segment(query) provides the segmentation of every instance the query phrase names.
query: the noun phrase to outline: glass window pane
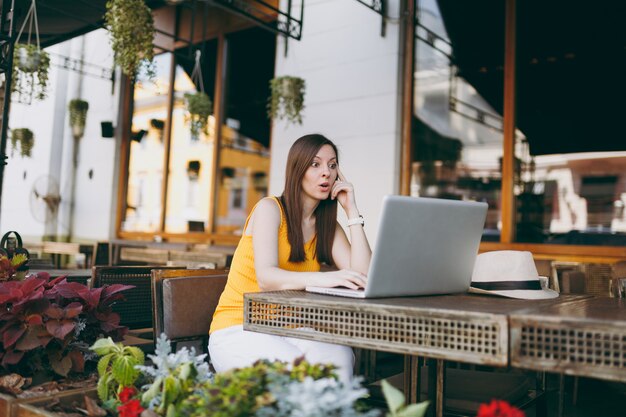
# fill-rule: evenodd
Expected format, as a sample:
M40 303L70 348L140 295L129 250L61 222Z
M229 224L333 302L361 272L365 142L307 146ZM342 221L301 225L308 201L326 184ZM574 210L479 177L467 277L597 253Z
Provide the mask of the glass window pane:
M214 178L214 165L215 123L213 115L209 116L206 132L201 129L199 135L192 134L190 122L185 102L185 94L192 94L200 91L199 80L192 80L194 61L181 58L177 60L174 90L174 102L172 118L172 127L166 207L165 232L170 233L203 232L208 230L212 183ZM204 54L201 58L201 66L204 88L213 103L214 97L215 69L217 41L211 41L204 44ZM186 49L180 53L185 54Z
M502 51L482 57L480 47L468 54L465 33L459 29L458 15L463 15L463 8L471 10L473 6L464 2L438 2L434 0L418 1L415 48L414 99L414 116L412 122L412 143L413 147L411 184L410 193L415 196L482 201L487 202L489 206L483 240L499 241L501 225L500 205L501 185L501 161L503 150L502 120L500 108L502 103L502 68L503 56ZM479 23L471 25L474 35L482 37ZM489 28L502 38L502 25ZM440 5L447 5L447 9L440 10ZM448 26L456 30L449 33Z
M222 139L220 148L214 232L221 234L241 234L247 216L258 201L267 195L270 156L269 149L270 123L266 115L266 104L269 93L269 82L274 72L275 36L259 27L231 34L228 38L228 51L227 82L225 94L226 122L222 127Z
M516 241L541 243L626 246L626 142L623 138L623 97L616 91L624 91L624 78L626 63L623 58L623 27L619 2L606 7L564 8L562 2L548 3L540 14L532 13L529 4L520 1L518 7L517 60L517 90L516 103L518 138L516 145L517 171L515 188L516 202Z
M164 123L167 118L170 76L172 55L167 53L155 56L156 72L154 79L150 80L144 75L139 75L134 87L134 109L132 121L128 175L128 186L125 207L121 229L125 231L142 232L156 232L160 231L162 203L162 187L164 175L163 169L165 153L164 140Z

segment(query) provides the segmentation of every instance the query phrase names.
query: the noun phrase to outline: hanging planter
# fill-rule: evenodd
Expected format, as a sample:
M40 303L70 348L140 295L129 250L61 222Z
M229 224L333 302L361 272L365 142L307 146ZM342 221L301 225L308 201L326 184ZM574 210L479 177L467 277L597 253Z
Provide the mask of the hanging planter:
M50 61L49 54L40 47L36 4L35 0L32 0L31 5L18 34L16 38L16 44L14 49L13 66L13 75L12 92L18 94L21 102L29 105L33 99L42 100L46 98L48 85ZM24 30L27 24L29 25L29 31L27 41L24 45L19 43ZM36 43L31 43L31 37L33 27L36 37Z
M11 129L11 143L13 152L17 151L17 145L19 142L20 148L20 155L23 157L30 157L32 149L34 145L34 134L30 129L26 128L20 128L16 129Z
M287 76L273 78L270 82L271 95L268 101L267 109L269 118L280 120L286 119L288 123L294 123L302 124L302 111L304 107L305 82L302 78Z
M155 32L152 12L143 0L109 0L106 4L105 22L109 33L115 61L121 68L124 74L134 78L141 66L145 67L147 74L150 78L154 78L154 61L153 41Z
M89 103L81 99L74 99L69 102L68 106L69 114L69 124L72 129L72 133L75 138L81 138L84 134L87 112L89 108Z
M192 71L191 78L195 85L199 87L200 91L192 94L188 93L184 95L188 114L187 119L190 124L191 140L198 140L201 132L208 136L208 119L212 111L212 103L210 98L204 91L201 63L201 50L197 49L195 53L195 63Z
M212 104L211 100L207 94L203 92L198 92L193 94L185 94L187 110L189 114L188 118L190 123L191 136L193 140L198 140L201 132L208 136L208 118L212 111Z

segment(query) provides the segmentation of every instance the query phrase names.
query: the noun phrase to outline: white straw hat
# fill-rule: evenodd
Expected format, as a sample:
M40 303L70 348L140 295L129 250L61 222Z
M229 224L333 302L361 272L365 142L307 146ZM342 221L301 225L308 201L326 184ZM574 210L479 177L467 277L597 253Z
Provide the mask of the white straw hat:
M474 293L485 294L490 294L519 299L546 299L558 297L558 293L547 288L543 288L531 253L526 251L493 251L482 253L477 256L472 276L472 281L469 291Z

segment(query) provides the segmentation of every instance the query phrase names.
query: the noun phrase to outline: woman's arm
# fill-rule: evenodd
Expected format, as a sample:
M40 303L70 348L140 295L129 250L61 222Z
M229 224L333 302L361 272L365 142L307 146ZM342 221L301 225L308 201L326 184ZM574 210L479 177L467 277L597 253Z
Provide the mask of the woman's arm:
M368 273L369 266L371 258L371 250L367 238L365 234L363 225L359 224L355 224L347 227L350 233L350 243L348 240L345 233L338 223L333 244L333 258L338 268L345 268L360 272L365 275ZM346 213L348 219L358 218L360 214L356 205L353 185L346 181L341 171L338 171L339 177L335 184L331 193L331 198L336 198Z
M343 286L356 289L365 285L364 276L357 271L344 270L329 272L291 272L278 267L278 233L280 226L280 209L272 198L266 198L259 202L254 211L248 229L252 232L247 234L252 234L256 275L260 289L265 291L293 289L304 289L307 285L328 287Z

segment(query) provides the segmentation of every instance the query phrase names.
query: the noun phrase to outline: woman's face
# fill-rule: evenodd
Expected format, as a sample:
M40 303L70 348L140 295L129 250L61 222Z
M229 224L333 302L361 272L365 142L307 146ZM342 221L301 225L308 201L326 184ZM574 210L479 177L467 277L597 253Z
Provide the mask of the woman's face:
M323 145L318 151L306 172L302 181L302 189L305 195L317 200L324 200L328 198L333 185L338 175L338 166L336 153L331 145Z

